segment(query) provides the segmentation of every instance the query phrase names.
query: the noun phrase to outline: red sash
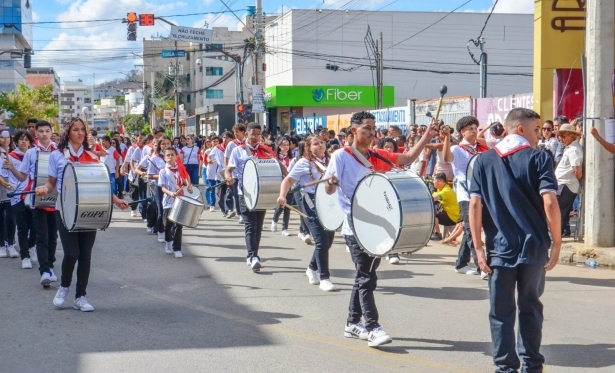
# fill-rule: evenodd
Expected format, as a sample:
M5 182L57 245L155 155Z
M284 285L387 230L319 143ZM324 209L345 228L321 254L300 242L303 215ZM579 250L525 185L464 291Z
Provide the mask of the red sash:
M468 144L459 144L458 146L462 149L468 153L472 155L479 153L485 152L489 150L489 147L485 145L478 142L476 144L476 149L470 145Z
M278 156L278 160L288 168L290 163L290 158L287 154L287 156Z
M8 154L16 160L23 161L25 154L19 154L14 151Z
M250 150L252 154L252 156L257 158L260 159L272 159L270 158L276 159L276 156L271 150L264 146L260 144L258 144L255 148L251 149ZM246 144L241 145L241 147L245 149L246 148Z
M218 149L223 153L225 152L226 146L222 144L217 144L219 145L216 145L217 150Z
M47 148L43 147L38 141L36 144L36 146L40 151L52 152L58 149L55 143L51 142Z

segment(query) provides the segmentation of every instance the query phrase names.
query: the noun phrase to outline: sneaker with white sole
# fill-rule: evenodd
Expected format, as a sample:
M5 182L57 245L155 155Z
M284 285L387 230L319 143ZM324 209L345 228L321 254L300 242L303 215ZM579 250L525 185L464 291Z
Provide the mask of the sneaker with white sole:
M375 347L390 343L392 342L392 338L380 327L378 327L371 331L368 335L368 346L371 347Z
M231 211L229 211L226 216L226 218L230 219L231 218L235 217L236 216L236 212L233 210Z
M347 338L354 338L363 340L367 340L368 338L369 333L365 327L362 323L352 324L348 324L348 322L345 326L344 332L344 336Z
M137 211L136 210L132 210L131 213L131 217L138 217Z
M328 279L322 279L320 280L319 289L326 292L329 292L337 290L334 284Z
M209 208L209 212L213 212L216 211L214 206L210 206Z
M154 229L153 227L149 228L151 227L147 227L146 230L146 231L148 235L152 235L156 233L154 233Z
M53 304L58 308L63 308L65 301L65 299L69 291L69 287L60 287L57 292L53 300Z
M183 258L183 255L181 251L174 251L174 257L177 258Z
M312 244L313 240L311 235L309 234L305 234L307 235L304 235L303 241L307 244Z
M282 230L282 233L280 233L284 236L288 236L292 235L287 231L289 230Z
M251 263L251 267L252 271L256 273L260 271L261 267L260 261L258 257L253 257Z
M51 268L49 269L50 273L50 278L51 282L57 282L58 280L58 278L55 273L53 269L54 268Z
M0 258L7 258L8 256L8 252L6 247L0 247Z
M395 265L400 263L400 260L398 256L396 255L392 255L388 257L388 259L390 264L394 264Z
M31 263L34 265L38 264L38 258L36 248L36 246L33 246L35 247L29 249L29 252Z
M305 273L307 273L306 274L308 278L309 284L314 285L319 285L320 281L319 275L317 271L312 270L308 267Z
M48 288L50 287L51 279L50 273L44 271L41 277L40 282L43 287L44 288Z
M30 258L26 258L22 259L22 269L32 269L32 263Z
M172 246L172 242L166 242L165 245L165 253L170 255L174 253Z
M8 245L7 249L8 253L11 258L19 258L20 256L19 252L15 249L14 245Z
M349 247L346 245L346 252L348 252L349 254L350 250Z
M480 274L473 268L469 266L465 266L465 267L457 269L455 269L455 272L462 274L471 275L476 275Z
M247 266L251 266L251 264L252 258L248 258L246 259L247 265Z
M85 296L81 296L74 301L74 306L72 307L76 310L79 310L83 312L90 312L94 311L94 308Z
M488 280L489 278L489 274L485 272L481 271L481 279L484 280Z
M303 233L299 232L297 236L298 236L299 239L303 241L304 240L306 235Z
M273 221L271 223L271 232L277 232L278 223Z
M165 240L165 234L164 232L160 233L159 231L158 235L158 239L157 237L158 242L163 243L167 242Z

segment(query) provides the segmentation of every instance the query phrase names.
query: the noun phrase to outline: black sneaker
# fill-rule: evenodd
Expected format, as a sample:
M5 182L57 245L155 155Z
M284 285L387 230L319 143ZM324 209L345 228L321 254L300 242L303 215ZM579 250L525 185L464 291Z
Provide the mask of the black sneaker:
M435 232L431 235L430 240L437 241L443 240L442 239L442 235L439 233L435 233Z

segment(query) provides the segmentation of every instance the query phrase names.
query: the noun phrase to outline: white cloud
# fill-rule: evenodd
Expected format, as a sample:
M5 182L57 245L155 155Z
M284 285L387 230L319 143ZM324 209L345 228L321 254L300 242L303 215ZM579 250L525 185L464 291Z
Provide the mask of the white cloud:
M512 1L499 1L494 11L496 13L534 13L534 0L516 0Z
M40 17L38 13L34 11L32 13L32 20L33 22L37 22L40 21Z

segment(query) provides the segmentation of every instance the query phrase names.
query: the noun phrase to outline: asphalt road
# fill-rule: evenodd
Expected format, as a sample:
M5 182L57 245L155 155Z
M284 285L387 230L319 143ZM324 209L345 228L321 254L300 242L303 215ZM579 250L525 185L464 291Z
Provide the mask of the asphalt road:
M184 229L184 258L177 259L165 254L163 245L145 233L144 223L124 212L115 212L112 228L98 234L93 256L88 297L96 309L93 313L55 309L51 302L59 283L45 291L39 284L38 270L22 270L18 259L0 259L0 320L0 372L319 372L493 372L489 326L487 283L476 277L453 273L456 248L436 244L425 248L396 266L383 262L379 270L379 285L376 295L382 325L394 339L393 343L378 349L367 348L366 342L343 338L343 329L354 272L352 263L339 236L331 251L332 280L341 291L326 294L308 283L304 272L313 250L295 236L287 237L267 231L263 235L261 250L263 270L256 275L245 265L244 226L221 217L219 213L204 212L198 229ZM550 273L543 299L546 319L543 332L543 352L547 360L548 372L615 372L615 271L559 266ZM290 231L297 233L297 220L293 215ZM60 267L63 255L60 245L56 269ZM74 282L70 294L71 306L74 295Z

